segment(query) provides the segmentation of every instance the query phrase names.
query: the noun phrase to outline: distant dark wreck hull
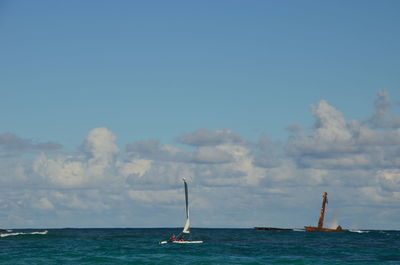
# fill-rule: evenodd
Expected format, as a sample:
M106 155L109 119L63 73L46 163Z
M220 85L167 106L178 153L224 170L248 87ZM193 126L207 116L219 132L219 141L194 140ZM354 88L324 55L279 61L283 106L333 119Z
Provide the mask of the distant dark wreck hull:
M281 228L265 227L255 227L256 230L260 230L273 231L293 231L293 229L285 228Z

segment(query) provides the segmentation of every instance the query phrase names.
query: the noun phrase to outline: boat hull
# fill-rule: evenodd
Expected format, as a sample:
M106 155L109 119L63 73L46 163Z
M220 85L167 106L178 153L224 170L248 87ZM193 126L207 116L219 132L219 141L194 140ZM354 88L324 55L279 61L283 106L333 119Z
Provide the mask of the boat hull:
M160 244L174 243L175 244L196 244L203 243L203 241L161 241Z
M345 232L349 231L347 230L342 229L339 225L336 229L325 228L322 228L307 226L304 227L306 232Z
M293 229L285 228L281 228L265 227L255 227L256 230L260 230L273 231L293 231Z

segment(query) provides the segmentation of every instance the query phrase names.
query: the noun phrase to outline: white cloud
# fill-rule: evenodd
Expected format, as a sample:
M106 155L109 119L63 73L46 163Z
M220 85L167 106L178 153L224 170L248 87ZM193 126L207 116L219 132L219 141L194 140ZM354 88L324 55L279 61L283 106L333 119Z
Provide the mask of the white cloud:
M202 146L197 149L192 155L192 162L203 163L224 163L232 161L232 157L230 153L225 151L224 150L224 146Z
M39 143L34 142L32 139L25 139L21 138L14 134L10 133L0 134L0 153L11 154L37 153L38 152L54 152L62 148L62 145L53 142Z
M400 169L385 169L387 170L382 170L378 171L379 180L381 185L382 189L393 192L400 192Z
M43 197L41 198L40 198L38 202L34 205L34 207L42 210L52 210L54 209L54 205L47 199L49 198Z
M167 204L179 202L183 202L183 194L182 190L129 190L128 193L130 197L130 198L144 202L155 204L153 203L161 204L159 203Z
M393 116L390 111L391 111L391 105L388 93L386 89L382 89L378 94L377 98L375 101L375 111L371 116L366 119L366 123L370 124L374 128L400 128L400 116Z
M337 110L333 107L329 105L325 100L321 100L316 107L312 106L312 111L316 119L315 128L315 132L314 136L316 139L334 142L337 141L345 141L350 139L351 135L347 128L346 121L342 113Z
M227 129L212 131L205 129L199 129L191 133L187 133L177 138L181 143L194 146L205 146L212 145L210 146L218 145L226 143L241 143L244 141L241 136Z
M231 226L276 225L301 226L313 223L320 206L319 198L323 191L328 191L335 206L342 205L340 212L346 217L344 226L349 226L356 214L365 215L358 207L363 207L366 212L382 216L390 215L391 223L396 219L387 207L400 203L400 172L395 168L400 168L400 129L394 126L397 117L389 115L389 96L381 92L378 96L375 113L367 119L348 121L343 114L325 101L321 101L310 109L316 120L310 132L302 130L300 125L290 126L292 135L286 143L273 142L266 134L261 135L259 141L252 143L232 131L200 129L178 137L181 144L191 145L188 149L169 144L162 144L157 140L141 141L130 144L122 151L115 143L116 135L106 128L96 128L90 131L77 153L45 153L46 148L39 147L16 136L3 136L3 151L26 150L44 151L39 155L32 155L33 159L7 155L0 158L0 184L11 188L0 196L1 212L8 213L5 222L18 222L18 226L42 226L46 224L53 226L111 225L132 226L161 226L166 225L162 220L172 221L171 225L180 225L175 222L177 211L183 207L183 188L181 178L186 177L189 183L190 199L196 226ZM374 226L365 218L361 218L363 226ZM301 205L311 205L306 209L298 210ZM17 149L18 145L30 147ZM40 217L34 211L41 211Z
M152 160L140 159L135 159L129 162L118 163L119 167L119 171L122 176L126 177L130 175L136 175L140 177L141 177L147 172L150 170L152 164Z
M400 162L397 157L400 135L398 129L386 128L386 130L377 130L360 121L346 121L342 114L323 100L315 107L313 107L313 112L316 119L316 123L311 134L307 135L302 133L298 133L288 140L286 147L288 154L296 160L299 166L304 167L332 169L346 169L369 168L381 169L388 167L399 166ZM375 115L375 119L382 118L386 119L386 115ZM382 97L381 93L378 97ZM385 110L383 112L387 111L385 106Z
M33 168L36 173L48 179L50 183L63 187L79 187L86 184L88 182L87 177L88 177L86 167L86 165L80 161L75 161L71 160L67 157L48 158L44 155L40 155L34 163Z
M81 187L98 183L99 181L107 183L113 181L115 166L115 156L120 149L113 143L117 137L105 128L95 128L89 132L82 146L87 155L87 156L80 155L74 156L60 156L53 158L49 158L42 154L34 161L33 168L36 173L48 179L50 183L60 187L67 187L71 188L76 187Z

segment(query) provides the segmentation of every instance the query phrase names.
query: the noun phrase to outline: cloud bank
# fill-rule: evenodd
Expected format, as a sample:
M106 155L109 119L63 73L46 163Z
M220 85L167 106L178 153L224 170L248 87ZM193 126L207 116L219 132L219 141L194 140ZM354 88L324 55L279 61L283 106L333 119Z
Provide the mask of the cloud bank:
M177 146L162 144L157 140L137 141L120 148L115 142L118 136L107 128L94 128L89 132L76 153L64 153L60 144L49 142L39 143L8 133L0 134L0 182L3 188L0 199L2 209L1 222L10 227L116 227L180 226L183 221L183 208L182 177L188 178L193 225L207 227L251 227L259 225L297 227L316 223L319 214L320 198L323 191L327 191L330 197L328 213L340 208L340 216L335 216L342 226L350 228L373 228L398 229L399 212L395 207L400 201L400 116L391 113L392 108L387 90L381 90L377 96L372 114L360 120L347 120L344 114L323 99L310 107L315 122L309 130L303 130L300 124L289 125L290 137L284 142L275 142L264 132L255 143L227 129L213 131L204 128L177 136Z

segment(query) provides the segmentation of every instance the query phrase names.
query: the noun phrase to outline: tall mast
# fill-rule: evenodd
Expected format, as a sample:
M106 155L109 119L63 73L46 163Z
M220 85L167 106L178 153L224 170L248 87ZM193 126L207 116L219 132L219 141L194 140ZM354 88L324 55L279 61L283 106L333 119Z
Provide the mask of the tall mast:
M323 226L325 210L325 207L328 202L327 197L327 192L324 192L323 196L323 200L322 205L320 216L318 224L318 228L322 228Z
M184 186L185 190L185 194L186 210L186 220L185 225L183 229L183 233L185 233L189 234L190 232L190 228L189 211L188 194L188 189L187 184L185 178L183 178Z

